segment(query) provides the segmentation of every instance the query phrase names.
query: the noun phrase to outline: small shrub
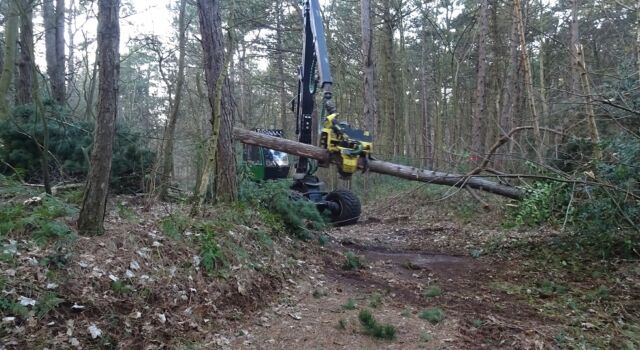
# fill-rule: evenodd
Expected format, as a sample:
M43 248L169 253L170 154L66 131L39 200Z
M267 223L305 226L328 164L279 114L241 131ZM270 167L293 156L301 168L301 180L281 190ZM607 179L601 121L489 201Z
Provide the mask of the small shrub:
M444 311L438 308L434 308L430 309L427 309L423 311L419 314L419 318L426 320L433 324L437 324L443 320L444 320L445 316L445 315Z
M428 298L431 298L439 296L442 294L442 290L437 286L434 285L429 287L424 291L423 295Z
M348 322L346 319L340 319L336 328L340 330L345 330L347 326Z
M286 180L280 181L268 181L257 183L250 180L245 180L240 183L239 196L241 201L250 204L267 208L278 216L288 231L300 239L307 240L311 237L309 233L309 229L319 230L324 229L327 225L328 220L318 211L315 204L307 200L298 198L291 196L290 182Z
M43 196L39 203L29 206L20 203L14 204L0 204L0 235L15 234L31 234L31 236L38 245L44 245L49 241L67 237L72 233L71 229L64 223L56 220L62 217L73 215L76 210L56 198L49 196Z
M346 303L341 305L342 308L346 310L352 310L356 309L356 305L355 301L351 298L349 298Z
M394 326L389 324L381 324L376 321L374 317L368 309L364 309L360 311L358 318L361 324L367 334L372 336L376 338L383 339L391 340L395 339L396 335L396 330Z
M378 308L381 304L382 306L382 300L383 298L381 294L377 292L374 292L371 296L369 304L369 306L373 308Z
M359 256L351 252L347 252L345 256L345 261L342 266L344 270L357 270L362 268L363 266L361 259Z
M214 229L211 225L205 224L200 226L201 233L200 238L201 250L200 248L201 263L207 273L211 273L220 268L226 265L222 251L216 239Z
M180 236L190 225L189 219L187 217L177 214L173 215L169 215L162 218L159 222L160 228L163 233L168 236L175 239L179 238Z
M592 301L601 301L606 300L610 298L610 289L605 286L599 286L596 290L592 292L588 295L588 299Z
M56 308L60 304L65 300L60 298L54 293L48 293L41 298L40 298L36 304L35 311L37 317L41 319L45 317L48 313Z
M122 280L118 280L116 281L112 281L111 284L111 288L115 293L120 294L126 294L132 291L132 287L123 281Z
M543 298L565 293L567 290L567 288L552 281L545 280L538 284L537 290L539 294Z
M312 294L313 297L317 299L319 299L328 295L327 291L322 289L315 289Z

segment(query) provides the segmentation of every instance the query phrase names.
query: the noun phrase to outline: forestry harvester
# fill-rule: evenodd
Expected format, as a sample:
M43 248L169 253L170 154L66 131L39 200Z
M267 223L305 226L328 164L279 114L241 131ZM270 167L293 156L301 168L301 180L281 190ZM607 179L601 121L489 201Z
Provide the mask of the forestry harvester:
M322 127L319 134L318 145L329 152L329 160L317 162L304 156L299 157L295 166L292 188L298 197L303 197L315 203L320 211L328 211L334 224L339 225L348 225L356 223L361 213L361 205L359 199L353 192L346 190L325 191L325 185L315 174L318 166L327 167L332 163L336 164L341 177L346 180L360 168L366 168L372 149L372 137L369 132L352 128L349 124L339 121L336 106L332 99L332 80L329 60L318 0L305 0L304 5L304 27L302 57L302 62L298 72L298 96L291 101L291 109L296 115L296 133L298 142L309 145L313 143L318 113L315 104L315 95L318 90L322 91L321 113ZM245 145L244 158L249 161L254 177L266 180L287 177L289 172L289 163L285 153L264 147L253 145ZM257 132L271 136L282 137L282 130L256 129Z

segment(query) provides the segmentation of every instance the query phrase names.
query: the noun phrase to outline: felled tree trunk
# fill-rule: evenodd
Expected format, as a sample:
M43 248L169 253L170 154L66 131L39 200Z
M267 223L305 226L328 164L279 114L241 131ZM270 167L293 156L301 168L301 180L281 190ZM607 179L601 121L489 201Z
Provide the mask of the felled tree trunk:
M514 199L519 199L523 198L523 192L518 188L497 183L480 178L463 175L440 172L401 165L379 160L370 160L367 165L367 170L373 172L397 177L409 180L441 185L453 186L463 188L463 187L481 190ZM258 133L234 127L234 139L243 143L266 147L295 155L318 160L322 162L331 161L329 152L322 148L311 145ZM363 167L364 163L359 165Z

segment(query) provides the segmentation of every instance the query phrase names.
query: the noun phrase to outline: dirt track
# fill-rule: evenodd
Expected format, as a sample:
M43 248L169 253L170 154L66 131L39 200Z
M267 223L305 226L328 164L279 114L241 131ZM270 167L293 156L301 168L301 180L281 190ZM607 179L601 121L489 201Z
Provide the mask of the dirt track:
M217 337L216 344L225 349L441 349L535 349L554 348L550 339L555 322L540 315L524 301L492 287L501 280L510 278L510 261L498 261L483 257L474 258L446 246L464 247L463 243L473 239L473 233L452 223L433 225L403 218L399 220L374 220L349 227L330 231L331 241L317 255L307 258L304 263L307 273L297 280L290 280L280 297L260 311L245 318ZM396 329L396 340L378 340L364 333L358 319L358 312L364 308L369 309L378 321L394 325ZM443 321L433 324L418 317L422 311L431 308L441 308L446 315ZM346 252L351 252L362 258L365 267L354 270L344 268ZM442 292L430 297L424 295L426 290L437 286ZM350 298L355 304L355 308L346 307Z

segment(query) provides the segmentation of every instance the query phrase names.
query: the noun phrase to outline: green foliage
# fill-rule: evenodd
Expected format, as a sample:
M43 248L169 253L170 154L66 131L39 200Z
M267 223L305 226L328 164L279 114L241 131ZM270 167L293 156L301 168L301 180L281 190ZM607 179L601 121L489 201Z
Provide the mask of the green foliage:
M30 313L28 308L15 301L2 297L0 300L0 311L4 315L11 315L20 317L24 319L29 317Z
M357 255L352 252L347 252L345 255L345 260L342 266L343 270L357 270L362 268L363 264L361 260L361 257Z
M120 294L125 294L130 293L133 289L131 286L124 281L120 280L116 280L118 281L112 281L111 284L111 288L115 293Z
M533 184L531 188L527 190L526 196L516 207L511 216L512 221L506 224L513 226L534 226L546 223L552 216L555 213L554 210L560 209L564 203L566 198L566 191L563 191L564 184L559 184L555 182L547 182L541 181Z
M317 209L315 204L306 200L294 198L289 187L290 183L286 180L280 181L275 181L255 182L248 180L243 180L239 187L239 197L241 201L253 205L265 207L278 216L289 232L293 233L297 237L305 240L309 238L309 229L321 230L327 226L327 220Z
M182 233L191 225L190 219L184 215L178 214L173 214L164 217L159 221L159 225L162 232L166 235L170 237L175 239L179 238Z
M545 280L538 284L537 291L541 297L549 297L560 294L566 293L567 289L566 287L556 283L552 281Z
M364 309L359 312L358 318L366 333L376 338L383 339L391 340L395 339L396 335L396 330L394 326L389 324L380 324L374 317L368 309Z
M563 164L572 164L565 169L574 171L575 184L551 181L538 181L528 190L527 195L512 212L507 226L533 226L548 222L562 223L573 229L575 233L574 239L566 245L569 250L578 247L603 257L611 256L634 257L640 246L638 235L640 231L640 199L640 173L638 166L640 162L640 139L617 137L608 140L597 146L601 149L603 156L599 161L588 157L583 158L575 156ZM584 149L581 142L576 141L576 149Z
M58 199L50 196L44 195L41 200L28 205L21 203L6 203L0 204L0 235L21 234L30 234L37 244L42 245L53 239L59 239L69 236L72 232L70 228L65 223L55 220L75 214L76 210Z
M352 310L356 309L356 305L355 301L351 298L349 298L346 303L341 305L342 308L346 310Z
M227 265L220 246L217 241L215 233L215 228L209 224L203 224L199 226L199 231L201 232L200 239L200 251L201 263L207 273L211 273Z
M433 324L437 324L443 320L444 320L445 316L445 315L444 311L438 308L430 308L432 309L427 309L423 311L419 314L419 318L426 320Z
M64 299L59 298L55 293L47 293L41 298L37 301L35 309L36 315L40 319L44 318L47 314L53 310L60 304L64 302Z
M424 291L423 295L428 298L431 298L439 296L442 294L442 291L440 287L434 285L429 287Z
M39 144L43 138L43 125L34 118L32 106L20 106L15 109L12 117L0 124L0 158L18 170L27 181L41 182L42 175ZM59 178L64 175L80 181L84 179L87 173L87 162L91 149L94 125L86 122L71 122L64 120L64 116L56 114L56 118L49 118L48 122L49 142L49 151L53 157L49 165L52 179ZM154 154L147 148L147 144L140 134L134 132L124 125L118 125L113 150L111 184L113 190L120 193L130 193L141 192L143 188L144 176L149 170L154 159ZM0 163L0 173L11 174L13 170Z
M375 292L370 296L369 306L373 308L377 308L382 305L383 297L379 292Z
M345 319L341 319L338 321L338 325L335 327L340 330L345 330L348 324L348 321Z

